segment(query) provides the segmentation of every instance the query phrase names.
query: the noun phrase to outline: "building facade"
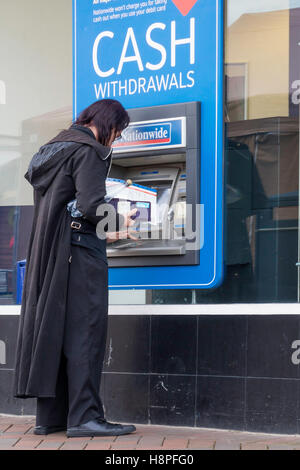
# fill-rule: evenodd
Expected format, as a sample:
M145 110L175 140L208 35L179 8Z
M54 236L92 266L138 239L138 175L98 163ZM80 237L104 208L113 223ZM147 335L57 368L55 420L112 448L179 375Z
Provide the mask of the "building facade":
M226 275L222 286L212 290L133 290L111 291L108 338L101 391L108 419L127 422L204 427L293 434L300 432L300 307L299 156L300 52L300 0L227 0L224 14L225 38L225 94L226 250ZM0 27L0 206L0 413L35 414L35 400L15 400L11 393L15 347L19 319L17 262L25 258L32 217L32 189L23 177L32 156L39 147L72 121L72 1L17 0L1 6Z

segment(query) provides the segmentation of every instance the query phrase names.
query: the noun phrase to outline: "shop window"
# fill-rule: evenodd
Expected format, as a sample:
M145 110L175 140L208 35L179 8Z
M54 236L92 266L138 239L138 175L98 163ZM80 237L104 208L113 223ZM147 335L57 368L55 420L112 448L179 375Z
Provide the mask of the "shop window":
M2 2L0 20L0 43L6 46L0 48L1 73L0 78L0 305L16 304L17 298L17 261L25 259L33 213L33 199L32 188L24 178L30 159L40 146L52 137L62 128L69 124L72 118L72 0L53 0L48 3L45 11L45 3L38 0L16 0L12 2Z
M225 69L226 104L225 108L226 140L226 192L227 198L226 221L226 276L222 286L213 290L197 290L190 298L193 303L225 303L296 302L300 300L299 285L299 218L299 117L300 95L300 2L295 1L291 9L288 1L276 2L272 0L247 1L227 0L227 15ZM178 292L153 291L152 301L156 303L179 303ZM184 291L180 304L189 296Z
M300 300L300 264L299 215L299 117L300 95L300 1L250 0L228 0L225 46L226 112L225 118L226 132L226 193L227 197L226 218L226 276L222 286L213 290L156 290L144 292L115 292L111 294L111 303L196 304L221 303L296 302ZM33 153L61 129L71 124L72 113L72 0L53 0L47 4L47 16L41 0L15 0L1 5L0 29L1 43L8 45L0 51L1 70L0 83L0 304L16 304L16 262L25 258L33 211L32 189L23 177Z

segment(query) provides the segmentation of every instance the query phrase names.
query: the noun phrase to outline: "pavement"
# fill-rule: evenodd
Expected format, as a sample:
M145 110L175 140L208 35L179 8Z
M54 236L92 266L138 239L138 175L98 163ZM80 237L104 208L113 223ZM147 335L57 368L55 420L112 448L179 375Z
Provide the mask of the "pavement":
M37 436L33 434L35 423L35 417L0 415L0 450L109 450L113 451L124 450L182 450L186 454L190 450L300 450L300 435L284 435L255 433L199 428L177 427L149 425L136 425L136 432L128 435L111 437L77 438L67 438L65 433L61 432L44 436Z

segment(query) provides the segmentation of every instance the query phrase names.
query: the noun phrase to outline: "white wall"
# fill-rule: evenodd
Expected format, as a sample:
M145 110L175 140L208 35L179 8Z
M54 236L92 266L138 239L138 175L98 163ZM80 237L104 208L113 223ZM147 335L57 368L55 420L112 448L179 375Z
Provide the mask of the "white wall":
M72 0L1 0L0 29L0 80L6 84L6 105L0 105L0 135L20 136L23 120L72 104Z

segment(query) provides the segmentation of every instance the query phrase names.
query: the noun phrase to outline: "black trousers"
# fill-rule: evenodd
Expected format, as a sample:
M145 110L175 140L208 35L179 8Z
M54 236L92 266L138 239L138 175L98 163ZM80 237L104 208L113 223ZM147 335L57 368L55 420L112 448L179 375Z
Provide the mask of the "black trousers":
M56 388L56 398L37 398L36 426L66 425L68 427L82 424L98 417L104 417L104 409L99 394L100 384L106 343L108 312L108 269L106 261L87 247L72 243L66 314L63 346Z

